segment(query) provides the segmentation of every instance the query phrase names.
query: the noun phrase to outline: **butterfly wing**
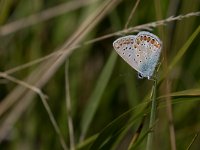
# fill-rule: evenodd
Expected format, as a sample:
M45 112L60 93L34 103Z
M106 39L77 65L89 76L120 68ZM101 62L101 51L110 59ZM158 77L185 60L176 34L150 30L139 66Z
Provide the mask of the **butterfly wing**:
M137 60L139 61L138 69L139 67L139 72L140 72L142 77L146 77L150 78L153 75L154 71L159 59L162 46L162 43L158 37L151 33L144 31L140 32L139 32L135 38L135 42L137 46L136 51L136 52L138 51L142 52L141 55L142 55L141 60Z
M131 35L119 38L113 42L113 46L117 53L133 68L139 73L140 77L147 77L148 79L153 75L154 71L159 59L162 46L162 43L158 37L151 33L145 31L141 31L143 32L139 32L136 36Z
M137 56L134 45L135 45L135 37L137 36L130 35L128 36L126 36L119 38L113 42L113 46L116 51L129 65L137 71L140 72L140 70L138 66L138 62L140 55L137 57Z

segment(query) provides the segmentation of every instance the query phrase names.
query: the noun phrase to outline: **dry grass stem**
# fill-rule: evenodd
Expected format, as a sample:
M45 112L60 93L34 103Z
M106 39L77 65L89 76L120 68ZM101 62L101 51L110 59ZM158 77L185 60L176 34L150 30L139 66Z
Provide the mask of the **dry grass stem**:
M173 21L182 20L180 19L188 18L194 16L199 16L200 14L200 12L193 12L185 15L180 15L176 17L170 17L166 19L141 25L133 27L109 34L87 41L83 43L70 48L64 48L54 52L50 53L50 54L38 59L32 61L27 63L13 68L6 71L5 72L5 73L10 74L14 73L23 69L25 69L29 67L42 62L51 58L55 56L61 56L66 50L70 51L74 51L76 49L86 45L95 43L99 41L104 40L111 37L123 35L124 33L128 34L127 33L139 32L138 31L146 29L148 30L152 30L152 27L157 27Z
M64 150L67 150L66 143L65 145L64 139L61 134L60 130L51 111L49 106L46 101L47 97L46 95L42 93L40 89L25 82L17 79L8 75L4 73L0 73L0 77L1 77L13 82L25 87L37 93L40 97L45 108L48 113L50 119L54 127L54 128L59 136L61 144L62 145ZM19 114L15 112L17 111L12 111L15 113L11 113L10 117L7 117L6 122L5 120L3 124L0 128L0 143L3 140L7 133L10 128L10 123L14 121L15 119L13 118L18 118L16 114Z
M190 149L192 145L195 141L197 138L199 134L198 132L196 135L195 133L195 135L191 142L187 148L186 150L190 150Z
M116 33L115 34L115 35L119 35L133 32L137 32L141 30L153 30L151 29L157 27L161 25L165 25L170 22L178 20L183 20L181 19L188 18L194 16L200 16L200 11L197 12L192 12L185 15L180 15L175 17L173 16L169 17L166 19L161 20L145 24L133 27L120 31Z
M171 101L171 97L166 97L166 107L167 105L166 110L168 118L168 123L169 127L170 137L171 148L172 150L176 150L176 140L175 136L176 138L175 132L173 120L173 113ZM167 76L165 86L165 90L166 94L170 93L171 90L169 80Z
M39 95L39 96L45 98L43 99L47 99L47 96L38 88L23 81L17 79L5 73L0 72L0 77L4 78L15 83L25 87L33 91Z
M59 16L63 14L74 10L82 7L89 4L90 3L94 1L88 0L76 0L74 1L69 1L65 3L59 5L52 8L50 8L39 13L31 15L31 16L21 19L18 20L7 24L1 27L0 28L0 36L4 36L20 30L25 28L36 24L53 18Z
M166 108L167 118L169 123L168 126L169 130L169 134L170 144L171 150L176 150L176 138L174 126L173 119L173 111L171 101L171 97L166 97ZM162 52L163 56L163 59L165 59L164 64L164 69L167 74L168 59L167 55L166 42L167 44L166 39L164 35L164 29L163 27L159 27L158 30L160 34L162 39L163 39L163 48ZM162 15L161 0L154 0L154 2L156 13L157 19L161 19L163 18ZM165 92L166 94L170 93L171 89L171 85L168 83L170 82L168 76L166 77L166 81L164 85L165 87Z

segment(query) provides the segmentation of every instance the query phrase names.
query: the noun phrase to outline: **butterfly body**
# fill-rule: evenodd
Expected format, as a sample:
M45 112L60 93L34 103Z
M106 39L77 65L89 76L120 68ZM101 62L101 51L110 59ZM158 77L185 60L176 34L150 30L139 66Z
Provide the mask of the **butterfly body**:
M138 72L141 78L146 77L149 79L151 78L153 74L159 59L162 46L162 43L158 37L151 33L145 31L141 31L143 32L140 32L136 35L130 35L122 37L118 39L113 42L113 46L117 53L133 68Z

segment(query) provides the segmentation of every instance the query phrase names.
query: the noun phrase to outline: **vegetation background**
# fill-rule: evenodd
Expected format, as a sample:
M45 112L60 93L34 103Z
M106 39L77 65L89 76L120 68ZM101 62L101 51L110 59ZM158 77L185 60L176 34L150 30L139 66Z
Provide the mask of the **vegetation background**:
M199 132L200 128L200 23L200 0L85 0L0 0L0 100L0 149L10 150L61 149L121 149L142 149L167 150L184 149L199 150L200 144ZM153 81L145 79L138 79L136 71L129 66L117 55L112 46L113 41L117 38L129 34L136 34L141 30L149 30L160 37L163 42L161 61L157 82L155 99L157 102L156 119L149 129L149 120L151 111L151 93L153 85ZM152 143L147 146L148 133L153 133Z

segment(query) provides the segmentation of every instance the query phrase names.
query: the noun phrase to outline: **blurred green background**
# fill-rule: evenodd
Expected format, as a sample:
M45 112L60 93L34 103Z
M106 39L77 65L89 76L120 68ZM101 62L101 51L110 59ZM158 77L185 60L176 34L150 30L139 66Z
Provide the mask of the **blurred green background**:
M41 98L31 90L4 78L2 74L0 80L0 149L7 150L64 149L59 139L63 137L68 149L129 149L146 149L146 143L148 130L150 105L148 105L153 82L146 79L138 79L136 71L129 66L117 55L112 46L113 41L119 37L128 34L137 34L137 29L95 41L90 40L123 30L133 9L136 4L136 0L67 0L0 0L0 70L15 78L26 82L41 89L48 97L47 102L63 136L57 134ZM184 18L178 18L152 28L151 32L157 35L164 42L161 57L161 65L158 76L157 94L158 108L156 114L157 118L154 129L153 149L162 150L173 149L170 140L171 133L168 126L174 127L176 150L188 149L199 150L200 146L200 139L198 135L200 128L200 35L200 12ZM200 11L200 0L140 0L128 26L128 28L165 19L171 16L177 16ZM69 52L59 64L57 59L54 55L46 59L44 57L62 48ZM42 61L23 68L20 66L39 59L43 59ZM131 144L131 139L137 134L139 134L137 140ZM72 118L73 128L69 128L69 118ZM171 125L169 119L171 113L174 120ZM71 105L65 104L70 97ZM69 48L79 45L75 50ZM69 85L69 94L65 91ZM72 137L68 131L73 131ZM137 130L141 125L141 131ZM166 101L171 102L168 106ZM65 79L68 77L69 82ZM146 30L150 28L142 28Z

